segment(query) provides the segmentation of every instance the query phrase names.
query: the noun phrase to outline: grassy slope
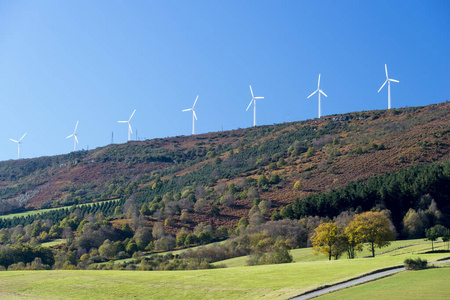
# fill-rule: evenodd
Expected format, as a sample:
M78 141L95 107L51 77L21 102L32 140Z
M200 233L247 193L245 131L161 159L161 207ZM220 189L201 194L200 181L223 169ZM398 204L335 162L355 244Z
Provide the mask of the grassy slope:
M448 299L450 292L450 287L447 285L450 280L450 268L437 268L418 271L412 271L404 272L354 287L346 289L325 295L315 299L405 299Z
M416 253L428 251L431 251L431 242L426 242L422 239L417 239L415 240L407 240L395 241L388 246L380 249L376 249L376 256L380 255L389 256L401 254ZM301 249L295 249L290 251L292 256L293 256L294 262L303 262L326 261L327 257L321 253L315 255L313 250L310 248L303 248ZM217 262L215 265L224 265L229 268L246 266L248 256L243 256ZM357 257L371 256L371 253L366 246L362 252L357 252ZM435 250L443 250L443 243L435 243ZM346 259L346 254L344 254L339 260ZM383 253L387 251L390 252Z
M94 298L98 299L107 298L151 298L155 299L170 298L197 299L201 298L252 299L258 298L275 299L285 299L302 293L320 286L337 282L367 273L377 269L395 265L401 265L404 259L412 255L404 255L348 260L309 262L294 263L290 264L189 271L163 271L155 272L123 271L24 271L0 272L0 297L9 298L20 298L31 297L37 299L77 299ZM429 254L420 256L431 261L448 256L448 254Z

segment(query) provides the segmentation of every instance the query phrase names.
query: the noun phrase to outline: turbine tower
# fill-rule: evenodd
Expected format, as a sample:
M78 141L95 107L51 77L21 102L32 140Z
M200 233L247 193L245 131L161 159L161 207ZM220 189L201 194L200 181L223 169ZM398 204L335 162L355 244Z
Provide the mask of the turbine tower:
M318 116L320 119L321 115L321 98L320 94L323 94L326 98L327 96L320 88L320 80L321 74L319 74L318 81L318 86L317 90L315 90L312 94L307 97L307 99L314 95L314 94L318 92Z
M256 125L256 100L259 99L264 99L264 97L255 97L252 90L252 89L250 84L250 89L252 97L252 98L246 110L247 112L253 102L254 108L254 112L253 123L253 127L257 126Z
M192 107L189 109L185 109L181 111L183 112L192 111L193 115L192 122L192 135L196 134L195 133L195 120L197 120L197 119L195 111L195 106L199 96L198 94L197 96Z
M128 141L130 141L132 132L131 121L132 118L135 113L136 109L135 109L131 115L128 121L118 121L118 123L128 123Z
M77 133L76 134L78 123L78 121L77 121L73 134L70 135L65 138L67 139L71 137L74 137L74 151L76 151L76 146L78 142Z
M388 84L388 109L391 109L391 105L390 88L390 82L394 82L399 83L399 81L394 79L390 79L388 76L387 66L385 63L386 80L383 84L378 91L378 93L380 92L383 87L384 87L387 82Z
M20 159L20 147L22 139L26 136L27 133L25 133L18 141L13 139L9 139L12 141L18 144L18 159Z

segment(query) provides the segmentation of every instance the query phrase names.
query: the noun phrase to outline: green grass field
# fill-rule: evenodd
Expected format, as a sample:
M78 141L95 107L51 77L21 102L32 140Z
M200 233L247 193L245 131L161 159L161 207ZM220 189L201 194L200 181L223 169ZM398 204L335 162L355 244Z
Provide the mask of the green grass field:
M15 217L26 217L31 215L35 215L51 211L70 208L72 206L65 206L63 207L45 209L33 210L20 213L10 214L6 215L2 215L1 214L0 219L11 219ZM115 200L110 200L99 202L95 202L82 204L76 205L77 207L86 206L90 206L95 204L113 201L119 201L119 199L113 199Z
M448 299L450 294L450 287L447 282L450 282L450 268L436 268L417 271L407 271L367 283L338 291L316 298L325 300L338 299L421 299Z
M181 299L197 299L201 298L220 299L287 299L323 285L335 283L367 273L378 269L396 265L402 265L405 258L411 257L410 253L393 256L381 255L375 258L361 258L349 260L302 262L288 264L189 271L16 271L0 272L0 297L11 299L25 298L42 299L109 299L114 298ZM449 256L447 252L437 254L424 254L420 256L430 261Z
M408 240L394 241L388 246L380 249L376 249L376 256L380 255L387 256L411 253L417 253L431 251L431 243L423 240L425 239L416 239L414 240ZM300 249L294 249L290 251L291 255L293 256L294 262L307 262L328 261L327 257L321 253L315 255L313 250L310 248L302 248ZM247 266L248 255L242 257L238 257L214 263L214 265L224 265L229 268ZM371 256L371 253L366 246L362 252L357 252L357 257ZM442 250L444 245L441 243L435 243L435 250ZM345 252L339 260L347 259Z

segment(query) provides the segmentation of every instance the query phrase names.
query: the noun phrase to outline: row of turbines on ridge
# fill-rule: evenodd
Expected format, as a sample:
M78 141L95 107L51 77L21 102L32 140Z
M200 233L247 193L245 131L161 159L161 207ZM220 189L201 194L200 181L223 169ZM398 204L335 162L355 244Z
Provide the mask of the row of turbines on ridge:
M388 77L387 65L385 65L386 80L377 92L379 93L387 83L388 87L388 109L391 109L390 84L390 82L394 82L399 83L399 81ZM321 118L321 94L328 97L320 88L320 82L321 74L319 74L318 81L318 85L316 90L306 98L308 99L312 96L317 93L318 95L318 117ZM250 90L252 98L246 110L247 112L253 103L253 126L256 126L256 100L263 99L265 97L255 97L252 88L250 84ZM197 118L195 111L195 106L199 97L198 94L192 107L181 111L184 112L192 111L192 135L196 134L195 133L195 122ZM137 110L135 109L128 120L129 121L118 121L118 123L128 123L128 141L132 140L131 139L132 129L131 124L131 120ZM78 143L77 130L78 124L79 122L77 121L74 131L72 134L66 137L67 139L73 137L74 139L74 151L76 151L76 147ZM20 147L23 139L27 134L26 132L19 140L9 139L18 144L18 159L20 159Z

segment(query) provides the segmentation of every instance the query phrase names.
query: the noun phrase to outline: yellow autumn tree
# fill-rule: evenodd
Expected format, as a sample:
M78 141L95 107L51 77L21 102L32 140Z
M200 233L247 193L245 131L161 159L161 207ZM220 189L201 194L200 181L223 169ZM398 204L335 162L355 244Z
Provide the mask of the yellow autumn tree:
M336 251L335 246L336 248L338 240L337 236L338 230L336 223L322 223L313 231L315 231L311 239L313 247L316 255L321 252L328 256L330 261L332 256L333 251Z
M361 245L364 243L368 243L369 248L372 252L372 256L375 257L375 247L381 248L389 245L391 241L395 239L395 235L390 228L390 222L387 216L379 212L364 212L366 213L357 214L345 229L345 233L350 243L357 245Z

